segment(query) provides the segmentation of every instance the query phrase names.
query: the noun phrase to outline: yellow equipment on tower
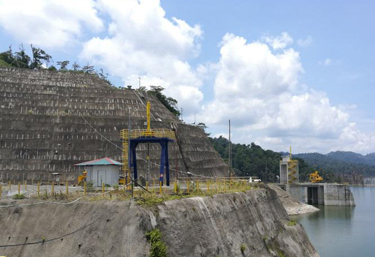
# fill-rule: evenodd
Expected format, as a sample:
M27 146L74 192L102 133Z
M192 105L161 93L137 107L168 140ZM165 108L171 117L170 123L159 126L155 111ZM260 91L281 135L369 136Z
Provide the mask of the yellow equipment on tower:
M309 174L309 179L311 183L319 183L323 181L323 178L319 175L318 171L314 171L316 172Z

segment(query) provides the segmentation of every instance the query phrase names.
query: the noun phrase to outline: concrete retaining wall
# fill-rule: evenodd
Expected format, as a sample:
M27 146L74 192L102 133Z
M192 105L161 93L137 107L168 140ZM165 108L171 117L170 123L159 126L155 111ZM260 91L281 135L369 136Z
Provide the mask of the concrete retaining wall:
M354 206L355 204L353 196L348 186L346 185L325 184L324 185L324 204L327 205L345 205Z
M317 199L314 198L313 201L314 204L325 205L332 205L341 206L339 205L355 206L355 202L352 194L348 185L323 183L315 184L304 183L302 184L293 184L285 186L287 192L294 198L298 200L303 203L309 203L308 195L308 188L312 188L316 189L316 193L314 193L314 197L317 197Z

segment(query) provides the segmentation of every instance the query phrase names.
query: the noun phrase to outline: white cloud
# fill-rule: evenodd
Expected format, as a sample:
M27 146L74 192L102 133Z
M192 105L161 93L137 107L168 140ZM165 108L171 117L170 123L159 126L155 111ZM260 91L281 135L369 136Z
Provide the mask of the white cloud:
M363 153L373 152L374 151L375 139L375 133L369 133L367 134L360 131L355 123L349 123L343 130L341 134L340 135L340 139L342 142L342 146L338 148L334 148L333 150L338 150L351 151Z
M199 103L203 100L203 95L199 88L202 83L195 70L189 65L188 60L198 54L200 49L199 40L202 35L202 31L199 25L192 26L177 18L168 19L158 0L130 0L126 1L112 0L98 0L100 12L111 18L108 28L109 36L101 38L93 38L85 43L80 57L87 61L105 66L112 75L120 77L127 84L138 85L138 77L142 77L142 86L159 85L166 88L166 93L177 99L185 111L192 113L199 109Z
M297 44L301 47L307 47L311 45L313 41L313 38L310 36L306 37L308 38L302 39L298 39Z
M62 1L56 0L0 0L0 26L8 33L21 42L30 44L34 44L40 47L55 48L62 47L69 43L76 42L77 39L81 37L84 32L83 28L84 26L96 32L100 31L103 27L101 19L97 16L97 12L95 8L95 2L92 0L66 0Z
M271 36L267 36L263 37L263 40L267 43L274 49L283 49L292 43L293 43L293 39L291 38L287 32L283 32L282 31L281 36L275 37Z
M291 48L269 47L266 43L254 42L249 43L243 38L227 33L223 38L220 51L221 55L217 68L217 72L214 86L215 94L215 99L203 107L203 111L198 117L199 121L205 122L208 127L220 126L225 127L229 118L231 119L234 133L233 137L235 141L240 139L241 143L249 143L253 141L260 143L263 147L275 150L287 150L289 145L295 145L298 152L309 151L326 151L330 149L345 149L345 142L361 151L373 147L365 143L369 138L375 138L352 129L347 129L350 123L349 114L341 107L332 105L324 92L319 92L299 83L299 78L303 72L298 52ZM242 141L250 134L254 136L247 142ZM354 143L355 140L364 143ZM220 134L220 130L215 132Z
M326 58L323 63L324 66L330 66L332 64L332 60L330 58Z
M327 58L322 61L319 61L318 64L324 66L328 66L326 67L330 66L335 65L340 65L344 62L341 60L334 60L330 58Z

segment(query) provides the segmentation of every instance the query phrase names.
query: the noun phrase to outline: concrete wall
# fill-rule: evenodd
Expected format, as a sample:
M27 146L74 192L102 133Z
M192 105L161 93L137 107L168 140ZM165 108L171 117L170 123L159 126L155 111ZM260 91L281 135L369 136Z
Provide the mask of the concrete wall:
M324 184L324 201L325 205L345 205L354 206L355 204L353 196L349 188L349 186L345 185L329 184L325 183L327 184Z
M283 184L288 184L288 173L287 164L284 164L280 163L280 183Z
M306 199L307 197L306 187L302 187L296 184L289 184L287 185L286 186L286 191L295 199L303 203L307 203Z
M339 206L341 205L354 206L355 202L352 194L350 190L349 186L340 184L332 184L326 183L312 184L304 183L302 184L286 185L286 191L294 198L298 200L303 203L309 203L308 195L308 188L316 188L317 191L314 191L314 197L313 201L318 204L323 205L332 205Z

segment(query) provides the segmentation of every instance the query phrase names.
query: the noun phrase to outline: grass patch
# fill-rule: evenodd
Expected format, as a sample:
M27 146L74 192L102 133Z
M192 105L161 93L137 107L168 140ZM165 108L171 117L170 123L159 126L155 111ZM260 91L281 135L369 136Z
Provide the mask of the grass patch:
M13 196L13 199L18 200L24 199L27 197L25 195L21 193L22 194L17 194Z
M161 239L162 235L159 229L154 229L147 233L146 232L146 237L148 242L151 244L150 253L150 257L166 257L167 255L167 248L165 244Z
M246 249L246 246L243 244L241 244L240 247L241 252L243 255Z
M296 221L292 219L293 220L289 220L287 224L289 226L294 226L298 223Z
M142 206L149 207L155 206L161 204L166 201L185 198L184 197L183 195L164 195L146 194L141 197L136 199L136 203Z
M182 190L178 185L177 193L170 191L165 191L161 194L157 193L158 188L154 188L152 193L137 192L138 196L135 195L136 203L142 206L149 207L155 206L164 203L162 202L178 199L188 198L195 197L202 197L213 196L217 194L228 194L238 192L245 192L253 188L257 188L253 185L249 185L243 186L239 182L236 189L233 185L231 190L229 190L229 180L226 186L227 189L223 190L223 184L220 190L217 189L213 182L211 185L210 190L211 191L207 191L206 183L199 183L199 188L196 183L190 183L190 191L188 194L187 189ZM236 201L235 197L232 198Z

